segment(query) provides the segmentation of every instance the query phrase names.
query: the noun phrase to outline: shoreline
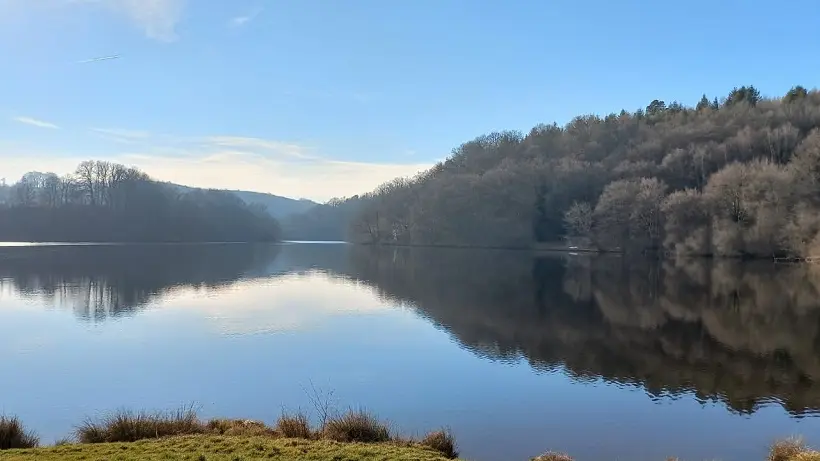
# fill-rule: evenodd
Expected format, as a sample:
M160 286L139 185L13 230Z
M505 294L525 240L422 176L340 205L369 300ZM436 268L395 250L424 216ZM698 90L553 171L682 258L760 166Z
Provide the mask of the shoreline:
M277 245L300 244L339 244L372 248L385 248L475 250L529 252L536 256L554 254L598 256L627 256L656 257L664 260L685 259L741 261L761 261L769 259L778 264L811 264L820 262L820 256L800 256L752 255L748 254L734 255L702 254L673 254L663 251L650 250L640 251L635 254L618 249L612 250L584 247L577 248L541 243L537 243L527 246L487 246L444 244L361 243L345 241L309 241L287 240L272 240L270 241L109 241L90 242L84 241L0 241L0 250L8 248L65 247L120 246L158 246L169 245L173 246L220 245Z

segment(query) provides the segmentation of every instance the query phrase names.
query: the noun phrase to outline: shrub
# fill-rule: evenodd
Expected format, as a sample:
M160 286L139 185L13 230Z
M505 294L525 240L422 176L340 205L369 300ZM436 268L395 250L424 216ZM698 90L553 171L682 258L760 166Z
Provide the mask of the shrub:
M561 453L553 452L548 452L537 457L532 459L531 461L574 461L569 455Z
M440 452L449 459L454 459L458 457L458 453L454 437L450 431L446 430L438 430L440 431L431 432L422 439L421 444L429 447Z
M29 448L33 448L39 445L39 438L34 432L28 431L17 417L12 417L0 416L0 450Z
M274 431L266 426L263 422L250 420L220 419L212 419L205 425L208 432L221 435L236 436L271 436L276 435Z
M288 438L311 439L313 435L308 419L303 413L296 413L298 414L291 415L283 414L278 420L275 429L281 436Z
M391 439L389 428L384 424L379 421L372 415L364 411L351 411L339 417L330 418L327 422L324 429L324 437L339 442L354 442L371 443L386 442Z
M775 442L770 449L768 461L811 461L820 460L820 453L808 449L801 438L790 438L781 441Z
M205 426L201 423L192 409L184 408L174 412L163 412L151 413L141 412L136 414L126 410L117 411L97 421L87 419L76 431L77 439L82 443L130 442L179 435L198 434L206 432Z

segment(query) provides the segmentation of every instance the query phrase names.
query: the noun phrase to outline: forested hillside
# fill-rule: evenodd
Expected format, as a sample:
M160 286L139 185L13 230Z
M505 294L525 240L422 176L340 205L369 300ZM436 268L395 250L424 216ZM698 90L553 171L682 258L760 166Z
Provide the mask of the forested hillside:
M167 185L153 181L140 170L102 161L87 161L80 164L73 174L60 177L55 174L34 172L25 175L16 184L0 186L0 241L64 241L131 242L271 241L280 238L279 224L260 206L249 206L231 192L195 189L189 192L181 192Z
M562 128L556 124L535 126L527 135L509 130L482 136L457 147L448 159L413 179L397 179L360 199L365 202L350 223L350 239L364 243L463 245L523 247L568 237L583 237L600 249L664 249L678 254L725 255L820 254L820 194L820 93L796 86L781 98L763 98L755 87L738 87L721 100L704 97L694 107L654 100L643 110L599 116L579 116Z
M282 219L289 216L306 212L312 209L318 205L317 203L306 199L294 199L275 195L267 193L237 190L219 190L222 192L227 192L237 196L244 202L249 205L254 205L263 207L266 212L278 220ZM187 193L202 189L170 183L164 183L182 192Z
M292 214L281 219L283 238L289 240L324 241L342 241L347 240L351 219L360 213L364 205L370 198L369 194L364 196L355 196L344 199L332 199L326 203L316 205L302 213Z

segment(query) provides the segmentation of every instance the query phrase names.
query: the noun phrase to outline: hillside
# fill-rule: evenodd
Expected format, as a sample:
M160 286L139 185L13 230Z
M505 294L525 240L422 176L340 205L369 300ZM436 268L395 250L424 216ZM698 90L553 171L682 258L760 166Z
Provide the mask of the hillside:
M556 124L535 126L527 135L510 130L481 136L456 148L447 160L412 179L397 179L366 195L366 204L349 221L350 239L364 243L525 247L575 236L598 248L613 250L662 250L679 254L738 256L803 255L820 253L820 193L820 93L796 86L783 97L765 98L753 86L736 88L721 100L704 96L694 107L654 100L644 110L577 117L561 128Z
M248 205L256 203L265 207L267 212L275 218L280 219L287 216L305 212L316 206L318 203L305 199L294 199L266 193L236 190L227 190L224 192L229 192L237 196ZM168 184L182 191L187 192L197 189L192 187L169 183Z
M325 204L316 205L304 212L288 216L280 220L283 236L287 240L328 241L343 241L348 239L348 230L352 217L360 213L369 197L354 196L346 199L334 199Z

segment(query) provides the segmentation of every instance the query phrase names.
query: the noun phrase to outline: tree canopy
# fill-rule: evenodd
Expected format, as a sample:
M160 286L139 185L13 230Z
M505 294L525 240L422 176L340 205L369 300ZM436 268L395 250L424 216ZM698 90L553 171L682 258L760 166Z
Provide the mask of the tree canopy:
M781 98L764 98L755 86L741 86L719 100L703 95L695 108L655 99L643 110L577 117L562 127L556 124L535 126L528 134L508 130L481 136L454 149L450 157L414 178L394 180L359 198L358 212L349 215L349 239L360 243L526 247L538 242L555 242L569 236L583 236L600 249L656 249L682 254L727 255L820 254L820 194L820 92L796 86Z
M269 241L278 239L280 235L278 223L260 206L248 205L230 192L197 189L184 191L156 182L137 169L103 161L85 161L78 166L74 173L61 177L53 173L29 172L13 185L0 185L0 241L84 241L107 242Z

